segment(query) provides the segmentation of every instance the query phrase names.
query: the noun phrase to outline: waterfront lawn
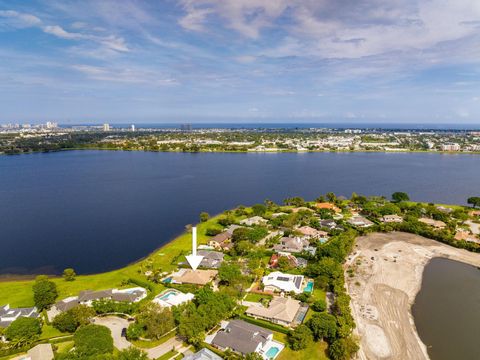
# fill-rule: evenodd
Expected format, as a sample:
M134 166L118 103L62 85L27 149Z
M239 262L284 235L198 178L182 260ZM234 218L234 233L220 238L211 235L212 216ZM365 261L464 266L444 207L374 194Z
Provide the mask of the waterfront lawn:
M51 278L56 283L59 296L58 300L71 296L76 296L81 290L99 290L111 288L120 288L126 280L131 279L143 281L147 280L144 274L146 270L157 270L170 272L177 268L177 264L182 256L191 252L191 233L184 233L154 252L145 258L137 262L120 269L109 272L98 274L77 276L74 281L67 282L61 277ZM0 305L8 304L12 307L28 307L34 305L33 299L32 288L34 280L28 280L10 281L0 281ZM210 218L207 222L197 224L198 244L206 244L209 238L205 234L206 228L217 226L217 221L219 216ZM163 285L150 282L155 294L164 289Z

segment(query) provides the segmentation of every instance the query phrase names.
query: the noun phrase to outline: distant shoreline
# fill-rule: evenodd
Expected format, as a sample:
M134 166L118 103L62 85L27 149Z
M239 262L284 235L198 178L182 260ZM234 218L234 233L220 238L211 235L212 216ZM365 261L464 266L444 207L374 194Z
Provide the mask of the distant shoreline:
M74 151L86 151L90 150L95 151L114 151L156 153L192 153L190 154L199 153L228 153L251 154L268 154L291 153L296 153L300 154L307 153L381 153L387 154L416 153L434 154L453 155L480 155L480 151L463 152L461 151L441 151L419 150L390 151L380 150L313 150L300 151L287 149L285 150L267 151L229 150L207 151L200 150L196 151L159 150L130 149L114 148L84 147L80 147L78 148L74 148L39 151L35 151L9 154L0 152L0 156L8 156L25 155L43 153L52 153Z

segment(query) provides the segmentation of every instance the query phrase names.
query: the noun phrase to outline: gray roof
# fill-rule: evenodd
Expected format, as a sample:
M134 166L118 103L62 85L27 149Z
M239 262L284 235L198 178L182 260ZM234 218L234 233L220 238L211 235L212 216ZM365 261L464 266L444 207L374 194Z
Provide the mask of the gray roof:
M203 258L199 266L201 267L212 268L216 268L220 267L221 263L223 262L224 254L221 252L213 251L199 250L196 254L203 256Z
M98 300L112 297L112 291L110 288L109 290L95 291L88 290L82 291L79 293L78 300L80 302L90 301L94 300Z
M183 360L222 360L222 358L210 350L205 348L202 349L196 353L185 357Z
M64 312L76 307L79 303L77 298L76 300L68 301L63 300L56 303L55 302L55 307L60 311Z
M244 354L248 354L254 352L260 343L264 344L273 333L270 331L261 327L251 324L241 320L231 320L226 328L221 330L217 333L212 341L212 344L224 348L229 348L237 352Z
M23 317L38 318L39 314L35 307L23 308L8 308L8 304L4 306L0 307L0 328L4 328L9 326L12 321L4 319L1 319L2 317L15 318Z

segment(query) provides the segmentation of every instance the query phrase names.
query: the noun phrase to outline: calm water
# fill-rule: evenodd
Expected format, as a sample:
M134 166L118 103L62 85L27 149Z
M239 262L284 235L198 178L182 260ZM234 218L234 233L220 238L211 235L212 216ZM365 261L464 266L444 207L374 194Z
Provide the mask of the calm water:
M429 354L432 360L449 360L453 359L472 360L480 360L480 344L478 338L480 331L480 272L477 268L463 263L441 258L434 258L426 267L424 271L422 287L416 298L415 303L412 308L416 326L422 341L427 345Z
M67 267L73 267L80 273L98 272L117 268L146 255L182 232L186 224L196 222L202 210L214 214L241 204L254 204L267 198L279 202L286 197L299 196L312 199L329 191L348 196L353 192L368 195L376 194L389 196L393 191L407 191L414 200L464 204L466 197L480 194L480 155L406 154L363 153L211 154L87 151L68 152L14 156L0 156L0 273L58 272Z

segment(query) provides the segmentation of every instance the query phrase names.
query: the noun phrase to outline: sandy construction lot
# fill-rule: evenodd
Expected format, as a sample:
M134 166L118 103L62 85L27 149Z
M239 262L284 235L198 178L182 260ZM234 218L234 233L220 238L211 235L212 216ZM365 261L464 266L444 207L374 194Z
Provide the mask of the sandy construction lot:
M357 326L356 332L360 336L361 348L358 357L362 359L384 359L413 360L428 359L428 354L416 331L411 311L411 307L420 288L424 267L432 257L444 257L478 266L480 266L480 255L451 247L435 241L411 234L397 232L388 234L378 233L368 235L357 239L355 250L347 262L347 269L353 269L353 277L346 274L348 291L352 298L352 310Z

